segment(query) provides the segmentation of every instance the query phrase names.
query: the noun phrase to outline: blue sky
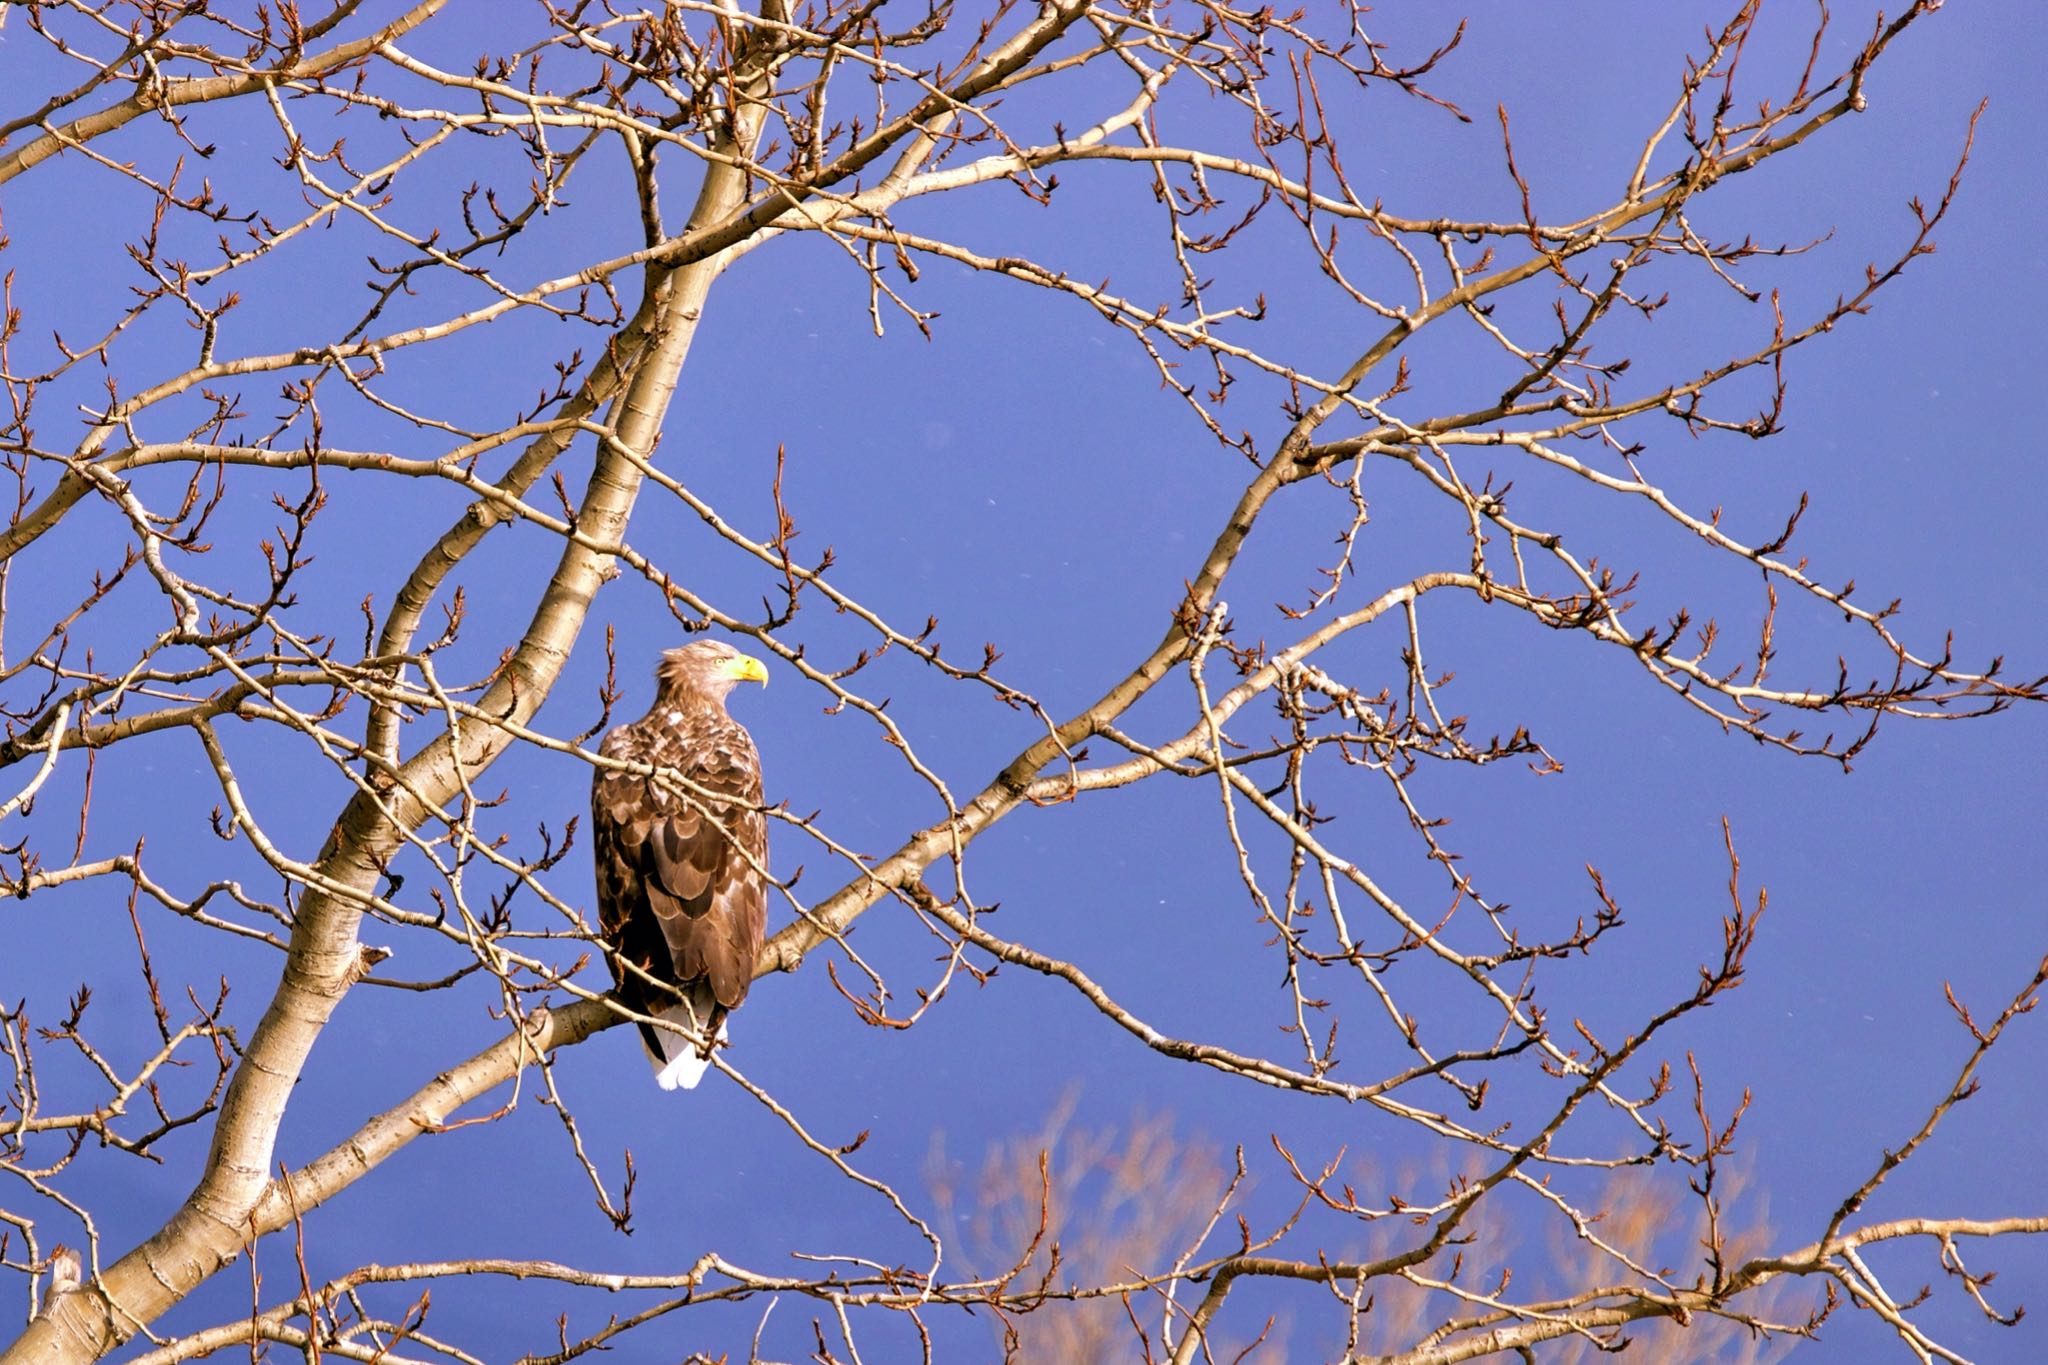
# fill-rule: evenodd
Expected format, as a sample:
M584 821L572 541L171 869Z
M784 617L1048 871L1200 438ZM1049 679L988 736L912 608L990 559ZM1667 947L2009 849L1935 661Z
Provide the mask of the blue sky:
M1658 1057L1696 1055L1722 1114L1749 1088L1736 1218L1799 1245L1947 1088L1968 1049L1942 991L1994 1015L2048 949L2039 708L1965 724L1891 721L1849 772L1723 734L1616 654L1466 600L1423 610L1432 667L1457 674L1445 695L1482 736L1528 726L1564 771L1445 766L1413 784L1487 893L1552 929L1596 908L1583 868L1597 866L1628 919L1592 956L1546 965L1550 1008L1608 1036L1689 989L1728 908L1721 820L1770 905L1744 986L1661 1041ZM1150 647L1249 473L1194 422L1127 338L1066 299L930 262L905 297L937 315L928 340L900 317L872 336L864 281L835 245L799 235L748 255L717 286L664 432L660 464L753 534L773 531L769 478L780 447L800 558L834 547L837 585L900 624L934 615L951 654L1001 648L1000 672L1063 716L1090 702ZM1701 230L1820 245L1754 272L1798 319L1823 308L1911 237L1910 197L1939 198L1979 99L1990 101L1940 243L1861 316L1789 357L1785 433L1764 443L1646 428L1645 475L1761 540L1809 493L1796 552L1869 603L1903 598L1898 629L1918 648L2048 673L2036 499L2027 493L2048 259L2039 243L2042 14L2032 6L1953 6L1921 23L1872 75L1869 109L1708 199ZM934 1161L971 1183L991 1145L1028 1139L1070 1102L1070 1134L1166 1116L1196 1150L1248 1153L1254 1226L1293 1203L1271 1141L1374 1185L1431 1191L1446 1156L1370 1110L1273 1091L1151 1055L1066 987L1012 968L955 986L916 1029L863 1027L816 958L798 974L765 978L734 1025L733 1061L831 1143L871 1133L855 1160L929 1212ZM683 1268L708 1249L761 1270L788 1270L791 1249L916 1260L918 1241L727 1082L679 1099L656 1092L631 1037L615 1029L566 1056L557 1076L607 1177L634 1151L636 1235L620 1238L596 1212L555 1118L528 1092L506 1120L419 1142L308 1222L312 1271L495 1252L648 1273ZM1223 841L1213 782L1154 782L1008 818L975 844L966 871L997 932L1081 964L1131 1009L1176 1034L1287 1057L1285 991ZM1482 4L1430 88L1476 121L1379 89L1347 106L1348 173L1396 213L1515 216L1492 107L1505 105L1539 215L1566 220L1605 204L1698 40L1696 6ZM104 169L70 156L16 182L3 204L21 353L104 331L137 278L121 253L141 199ZM761 746L769 791L863 854L884 855L938 808L868 721L786 672L733 704ZM317 1046L277 1154L298 1165L502 1030L477 986L428 996L359 987ZM2038 1213L2048 1038L2022 1019L1928 1149L1886 1183L1868 1218ZM998 187L914 205L899 226L1047 259L1141 299L1171 297L1149 185L1120 167L1076 167L1046 210ZM122 888L99 882L0 907L0 999L49 1022L86 980L112 1055L135 1059L152 1044ZM182 889L258 866L206 830L216 792L188 735L126 743L99 764L85 856L108 857L147 837L153 876ZM335 477L293 620L354 642L365 592L383 599L464 499L457 490ZM1722 614L1740 637L1755 614L1755 584L1649 511L1517 468L1518 508L1640 577L1644 613ZM392 357L386 397L480 426L533 399L570 345L563 323L513 319L437 351ZM1376 330L1304 261L1277 210L1215 265L1214 298L1267 297L1258 343L1328 372ZM954 791L974 791L1034 735L1034 720L894 656L859 676ZM298 343L361 311L365 232L349 227L253 270L223 346L252 352ZM1227 589L1242 638L1292 638L1273 602L1301 600L1350 516L1341 490L1311 487L1275 511ZM679 635L652 589L628 576L606 590L541 726L571 736L596 721L605 627L617 628L623 719L645 706L653 655ZM1769 315L1686 267L1658 277L1675 302L1651 323L1616 321L1611 345L1651 374L1682 373L1769 335ZM1390 466L1369 476L1354 601L1428 567L1464 567L1460 530ZM512 641L555 552L540 531L498 532L461 573L472 619L444 667L475 677ZM623 177L601 162L492 268L520 281L633 246ZM119 521L92 507L16 561L7 587L9 652L61 614L119 543ZM169 1141L161 1168L90 1151L79 1164L110 1248L126 1249L182 1199L205 1142L199 1131ZM344 791L254 726L222 732L280 843L311 856ZM650 489L630 536L707 597L745 614L775 583ZM1936 1283L1922 1321L1967 1358L2048 1357L2040 1319L1996 1329L1942 1276L1930 1246L1874 1254L1895 1293ZM1435 906L1442 888L1383 789L1364 777L1326 789L1339 836L1395 892ZM456 1285L436 1289L436 1330L493 1360L550 1345L553 1294ZM226 973L245 1028L267 997L276 955L143 910L159 973L204 990ZM582 809L588 770L565 756L520 751L492 769L515 840ZM294 203L259 117L222 111L200 122L220 149L204 168L230 196ZM862 918L853 943L905 999L938 976L934 942L898 907ZM1498 392L1498 363L1467 340L1416 350L1414 404L1445 411ZM1288 1359L1337 1350L1326 1298L1260 1288L1230 1308L1237 1341L1277 1313ZM216 521L215 580L251 573L271 489L298 496L303 475L240 481ZM445 214L469 175L517 186L520 162L495 145L448 159L398 200L414 222ZM1776 91L1804 58L1809 8L1771 3L1744 62L1755 91ZM161 601L135 583L109 599L79 640L117 657L163 625ZM2002 1308L2044 1297L2048 1245L1969 1247ZM684 1314L663 1348L746 1352L762 1303ZM1779 644L1787 671L1862 647L1825 614L1788 603ZM1899 1348L1881 1322L1844 1310L1798 1360L1865 1360ZM412 50L464 67L501 12L456 6ZM1395 59L1443 40L1451 10L1399 5L1369 20ZM61 857L85 773L67 760L24 825ZM814 602L778 637L844 665L863 633ZM191 338L170 318L140 327L120 354L137 378L182 361ZM1359 679L1398 683L1398 621L1330 652ZM13 24L0 42L0 88L43 89L58 68ZM439 445L405 424L357 413L342 444L423 456ZM168 1318L169 1331L245 1311L249 1287L231 1272ZM1366 1077L1399 1042L1348 1000L1343 1058ZM1245 382L1224 411L1264 441L1284 427L1277 386ZM779 839L774 863L815 898L844 880L823 856ZM1505 1259L1540 1277L1550 1244L1540 1208L1522 1208ZM784 1303L763 1345L778 1360L809 1350L808 1305ZM1185 690L1131 717L1134 734L1159 742L1186 725ZM1820 65L1842 64L1871 17L1860 3L1837 13ZM1372 1232L1330 1217L1290 1247L1360 1250ZM447 950L393 936L405 977L447 969ZM1500 1120L1540 1113L1540 1082L1503 1078ZM1452 1029L1466 1008L1418 979L1413 1007ZM986 1323L946 1321L961 1360L994 1353ZM284 1249L263 1255L268 1305L296 1282ZM399 300L393 319L436 317L459 292ZM279 406L268 378L242 391L250 427ZM587 898L587 853L578 850L550 885ZM163 156L168 137L138 124L122 155ZM1206 133L1222 115L1194 103L1171 112ZM679 222L692 182L678 164L667 210ZM881 1358L908 1345L899 1325L875 1325ZM52 1087L88 1084L78 1064L51 1067ZM172 475L137 485L175 503ZM1540 290L1503 316L1540 317ZM564 460L572 494L591 455Z

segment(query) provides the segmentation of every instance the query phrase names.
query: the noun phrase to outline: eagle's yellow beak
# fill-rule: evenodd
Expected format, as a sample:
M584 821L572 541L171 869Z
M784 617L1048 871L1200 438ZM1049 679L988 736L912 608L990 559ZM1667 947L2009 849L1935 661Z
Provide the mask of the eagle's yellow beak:
M764 664L756 658L742 654L734 657L725 664L724 671L731 677L738 681L752 681L767 685L769 678L768 672Z

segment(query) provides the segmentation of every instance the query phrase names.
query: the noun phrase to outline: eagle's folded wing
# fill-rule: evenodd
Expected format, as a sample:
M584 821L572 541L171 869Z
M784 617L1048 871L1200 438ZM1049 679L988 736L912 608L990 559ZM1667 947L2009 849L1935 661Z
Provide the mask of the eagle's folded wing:
M718 1006L734 1009L746 996L765 928L765 823L759 808L761 775L752 751L725 744L693 755L684 745L657 745L648 752L607 754L658 764L688 775L686 782L666 782L615 770L598 770L593 793L593 844L605 936L658 978L708 982ZM657 936L668 962L652 961Z

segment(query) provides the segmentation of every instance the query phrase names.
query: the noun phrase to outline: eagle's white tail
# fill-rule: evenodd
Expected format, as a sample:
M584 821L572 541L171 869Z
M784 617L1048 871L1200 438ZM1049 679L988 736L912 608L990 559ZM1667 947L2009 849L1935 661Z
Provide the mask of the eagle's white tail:
M655 1030L662 1054L660 1058L650 1058L656 1072L657 1082L663 1090L694 1089L710 1066L710 1060L701 1054L694 1039L669 1030ZM701 987L690 994L703 997L655 1012L655 1017L667 1020L696 1035L714 1002L708 989ZM727 1024L721 1020L716 1039L722 1043L730 1037Z

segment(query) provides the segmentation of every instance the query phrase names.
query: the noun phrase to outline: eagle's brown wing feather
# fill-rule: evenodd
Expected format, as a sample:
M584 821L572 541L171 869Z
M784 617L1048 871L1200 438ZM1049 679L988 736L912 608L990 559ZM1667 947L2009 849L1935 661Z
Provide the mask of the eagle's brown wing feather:
M734 798L730 805L702 797L701 807L685 798L671 798L666 814L656 820L644 845L640 868L649 907L658 920L679 980L708 980L718 1004L729 1010L738 1006L747 994L765 928L765 886L759 868L765 857L765 823L759 810L760 778L749 746L744 756L724 747L704 757L704 765L687 773L697 787Z
M602 928L617 949L657 978L682 985L703 980L723 1013L738 1006L747 994L765 930L765 820L759 810L761 783L757 756L744 730L721 714L714 724L651 725L653 718L612 732L601 749L606 755L674 768L697 790L679 794L646 776L599 769L593 787L593 837ZM614 964L623 996L638 1008L659 1007L654 988L635 983Z

